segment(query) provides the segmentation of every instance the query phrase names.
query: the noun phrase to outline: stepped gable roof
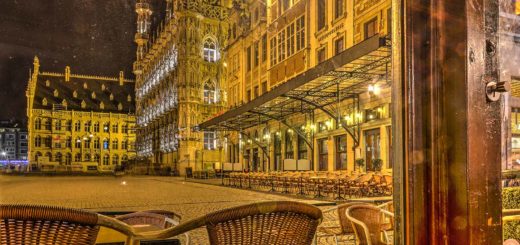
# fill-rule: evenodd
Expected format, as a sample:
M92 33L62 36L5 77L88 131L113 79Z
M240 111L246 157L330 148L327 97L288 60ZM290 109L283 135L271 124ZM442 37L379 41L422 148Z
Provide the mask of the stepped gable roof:
M69 81L65 81L65 75L57 73L39 73L36 85L36 89L33 104L33 109L53 109L53 105L61 105L65 99L67 110L124 113L135 113L135 99L134 94L135 82L126 79L121 86L118 78L76 75L71 74ZM82 107L82 101L85 101L86 106ZM104 105L102 110L100 106L102 101ZM45 98L47 102L46 106L43 102ZM110 97L111 93L113 97L111 101ZM77 97L73 96L76 91ZM118 107L120 103L122 107ZM92 96L94 92L95 96Z

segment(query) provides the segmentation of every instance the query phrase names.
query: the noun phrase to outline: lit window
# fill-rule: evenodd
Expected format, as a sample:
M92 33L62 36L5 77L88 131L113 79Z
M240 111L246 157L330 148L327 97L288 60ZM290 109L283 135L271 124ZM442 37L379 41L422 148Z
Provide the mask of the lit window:
M204 149L209 150L215 149L216 147L216 136L215 132L204 132Z
M203 50L204 60L210 62L216 62L218 59L218 55L216 43L211 39L209 38L205 40Z
M214 83L210 82L206 82L204 86L204 103L211 104L216 103L216 94L215 87Z

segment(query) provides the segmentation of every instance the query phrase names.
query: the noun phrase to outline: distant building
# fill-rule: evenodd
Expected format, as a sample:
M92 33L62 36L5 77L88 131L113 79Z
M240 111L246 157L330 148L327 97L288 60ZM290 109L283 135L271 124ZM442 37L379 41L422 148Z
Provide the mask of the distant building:
M26 162L28 158L28 142L27 131L26 127L22 123L8 120L0 121L0 161L4 164L9 162L18 163L22 162Z
M106 77L72 74L70 67L66 67L64 73L58 73L40 72L39 67L39 59L35 57L33 70L26 93L27 99L27 104L29 151L29 160L31 164L49 164L70 166L86 163L93 165L97 164L99 169L109 170L135 157L135 117L134 82L124 78L123 72L120 72L119 77Z

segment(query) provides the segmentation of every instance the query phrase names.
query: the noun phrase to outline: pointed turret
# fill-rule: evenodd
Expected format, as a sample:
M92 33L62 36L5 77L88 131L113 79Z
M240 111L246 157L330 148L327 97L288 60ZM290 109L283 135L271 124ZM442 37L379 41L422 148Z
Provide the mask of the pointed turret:
M37 74L39 73L39 68L40 66L39 59L36 55L34 58L33 64L34 68L34 73Z

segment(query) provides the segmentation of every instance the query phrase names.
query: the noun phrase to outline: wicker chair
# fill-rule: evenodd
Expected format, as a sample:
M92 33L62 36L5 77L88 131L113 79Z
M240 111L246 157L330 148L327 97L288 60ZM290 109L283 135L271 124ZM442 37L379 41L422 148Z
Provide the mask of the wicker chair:
M317 228L322 219L322 214L321 210L313 206L307 204L296 202L282 201L280 202L267 202L251 204L232 208L214 212L187 222L175 227L161 231L141 233L139 237L143 239L162 239L176 236L200 227L206 226L208 233L210 244L217 245L223 244L230 245L237 244L260 245L266 244L273 245L296 245L311 244Z
M354 205L366 205L366 203L356 202L349 203L345 203L333 208L323 211L324 217L324 222L318 227L317 234L318 239L324 238L333 237L336 245L342 236L347 237L349 241L355 240L355 235L353 227L350 221L346 216L346 210L350 207Z
M135 242L133 239L135 233L133 228L122 222L115 219L98 214L82 210L59 207L36 205L0 205L0 244L64 244L87 245L95 243L100 226L111 228L128 236L127 244L131 244Z
M349 207L346 211L347 218L352 222L358 243L358 244L363 245L379 245L392 244L391 241L382 241L382 235L386 224L383 222L382 215L385 214L393 216L393 214L378 207L372 205L368 205L356 205Z

